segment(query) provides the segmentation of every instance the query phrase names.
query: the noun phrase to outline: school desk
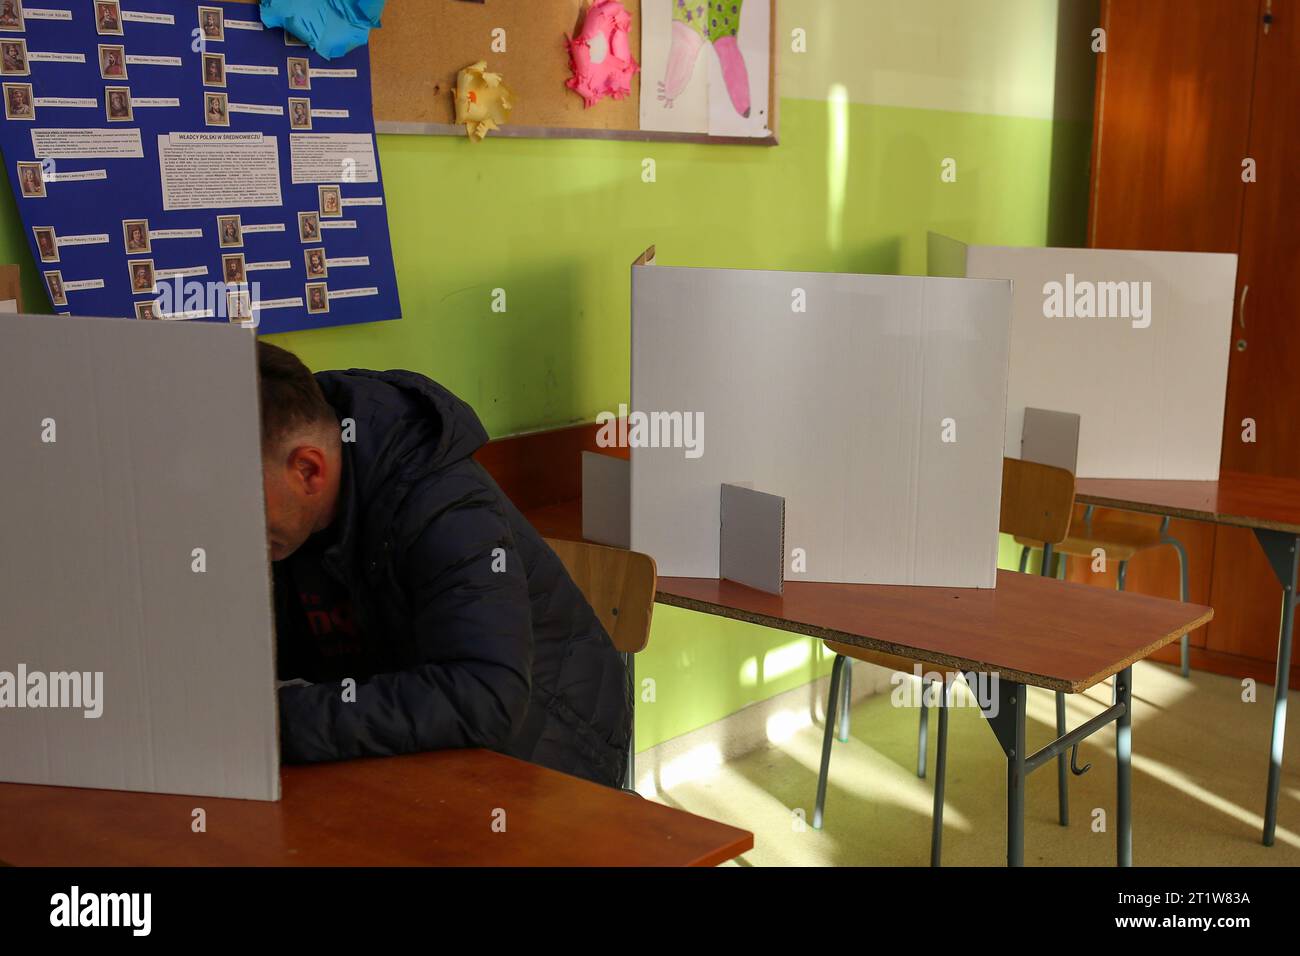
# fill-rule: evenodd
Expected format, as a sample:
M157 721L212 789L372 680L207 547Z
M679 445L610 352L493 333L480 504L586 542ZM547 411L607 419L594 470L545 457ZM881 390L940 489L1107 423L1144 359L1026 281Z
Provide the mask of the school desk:
M1081 503L1252 529L1283 590L1283 604L1279 631L1273 719L1262 843L1268 847L1274 844L1283 758L1288 683L1292 653L1297 577L1300 560L1300 480L1228 473L1216 481L1137 480L1123 479L1079 479L1076 484L1076 500Z
M486 750L445 750L404 756L286 767L282 770L282 799L279 803L0 783L0 864L66 866L320 865L325 866L712 866L753 848L753 834L615 790ZM195 808L204 809L206 832L192 831Z
M837 642L862 646L912 660L950 665L968 674L996 674L995 707L983 713L1007 757L1007 865L1023 865L1025 779L1028 774L1110 723L1117 724L1117 863L1131 866L1131 740L1132 664L1212 619L1211 608L1000 570L994 590L798 582L786 582L783 595L774 595L720 579L660 577L657 602ZM1026 689L1031 686L1069 693L1081 692L1116 674L1116 703L1033 754L1026 753Z

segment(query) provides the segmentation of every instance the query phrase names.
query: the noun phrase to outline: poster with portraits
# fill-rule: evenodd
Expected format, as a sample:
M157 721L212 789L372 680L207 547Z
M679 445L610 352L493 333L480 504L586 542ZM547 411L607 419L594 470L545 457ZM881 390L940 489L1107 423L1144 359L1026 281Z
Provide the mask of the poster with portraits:
M0 146L30 247L56 313L166 320L235 322L268 333L401 318L372 113L368 47L328 62L281 29L265 29L253 4L140 0L0 0L0 79L4 108Z

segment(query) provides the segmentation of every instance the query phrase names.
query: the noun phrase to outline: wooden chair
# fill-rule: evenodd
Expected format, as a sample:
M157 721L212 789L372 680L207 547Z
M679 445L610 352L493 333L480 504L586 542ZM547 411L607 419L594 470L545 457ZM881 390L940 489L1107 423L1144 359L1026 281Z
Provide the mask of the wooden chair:
M1039 541L1048 549L1065 539L1069 528L1074 496L1074 476L1066 469L1013 459L1004 459L1000 519L1000 532ZM848 717L851 689L851 660L859 660L911 674L917 661L827 640L826 646L835 652L813 822L815 829L821 829L837 707L842 707L841 741L848 740ZM944 675L937 698L938 732L932 824L931 866L940 865L945 780L948 708L947 687L957 672L951 666L920 661L923 671ZM924 778L926 771L926 744L929 708L925 698L932 688L923 687L918 734L918 776ZM1058 756L1058 781L1061 823L1066 826L1068 806L1066 755ZM1066 732L1064 693L1057 693L1056 710L1058 737Z
M1179 599L1185 602L1188 597L1188 561L1184 545L1168 533L1170 518L1166 515L1157 527L1153 524L1131 524L1108 520L1093 521L1094 507L1089 505L1085 507L1082 524L1071 527L1067 537L1053 547L1049 545L1044 548L1043 560L1044 574L1050 574L1054 555L1058 558L1060 577L1064 577L1067 557L1076 557L1091 561L1097 548L1103 549L1107 561L1117 561L1117 588L1122 592L1125 588L1128 562L1139 552L1164 546L1173 547L1178 558L1180 577ZM1025 571L1031 549L1043 547L1043 543L1028 536L1016 536L1016 543L1021 546L1020 571ZM1180 664L1182 677L1190 675L1189 635L1185 634L1180 638Z
M579 541L545 538L589 603L617 649L623 653L634 692L633 725L628 747L628 763L625 787L631 789L634 785L635 728L635 669L633 656L648 645L657 581L657 567L652 557L642 553Z

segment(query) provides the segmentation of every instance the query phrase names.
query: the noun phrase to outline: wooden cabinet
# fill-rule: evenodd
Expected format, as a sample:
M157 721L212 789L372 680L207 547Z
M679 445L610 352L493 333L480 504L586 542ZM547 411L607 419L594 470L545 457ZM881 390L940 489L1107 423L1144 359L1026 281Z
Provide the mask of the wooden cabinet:
M1300 0L1102 0L1101 12L1107 52L1099 54L1088 243L1096 247L1238 253L1237 301L1231 339L1221 470L1300 477ZM1188 546L1192 570L1189 599L1214 606L1215 621L1192 637L1194 667L1272 682L1281 591L1251 531L1175 522L1171 529ZM1135 558L1127 581L1130 589L1169 596L1177 595L1177 566L1172 554L1153 552ZM1256 441L1244 443L1242 420L1254 420ZM1254 182L1242 179L1246 160L1253 160ZM1073 578L1088 578L1087 569L1071 568ZM1300 686L1300 665L1292 671L1292 686Z
M1237 252L1244 186L1240 168L1248 146L1259 0L1104 0L1101 9L1107 50L1098 57L1088 244L1094 247L1183 251Z
M1300 120L1300 1L1272 0L1274 21L1258 43L1247 156L1256 163L1257 181L1244 186L1239 247L1238 303L1230 362L1222 461L1222 470L1293 477L1300 474L1300 302ZM1257 442L1242 442L1242 419L1251 418L1256 422Z

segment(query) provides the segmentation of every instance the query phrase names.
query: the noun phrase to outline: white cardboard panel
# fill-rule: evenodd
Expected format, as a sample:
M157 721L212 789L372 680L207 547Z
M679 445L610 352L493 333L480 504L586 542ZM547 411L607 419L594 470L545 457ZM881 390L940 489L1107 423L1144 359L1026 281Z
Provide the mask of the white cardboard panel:
M1034 407L1071 412L1081 415L1077 476L1149 479L1214 480L1218 478L1235 283L1236 255L1227 254L1048 248L1023 248L969 245L965 250L965 273L971 277L1012 279L1014 291L1010 379L1006 419L1007 455L1018 457L1024 408ZM1052 281L1064 285L1071 274L1075 283L1150 282L1150 325L1140 329L1127 317L1044 317L1045 286ZM930 249L941 254L931 271L947 272L959 258L932 239Z
M0 316L0 443L5 459L0 500L0 608L0 670L103 672L103 716L88 720L81 709L0 709L0 781L275 800L279 792L273 622L262 494L256 371L252 333L230 326L37 316ZM42 443L42 420L54 419L56 442ZM206 572L192 571L194 548L205 549Z
M785 503L781 497L734 484L722 484L720 492L720 563L719 576L773 594L782 594L784 579L784 539Z
M582 478L582 535L585 540L609 546L627 549L630 545L630 466L627 460L609 455L584 451L581 458Z
M1019 457L1024 460L1066 469L1073 474L1077 473L1079 439L1081 419L1078 414L1026 407L1023 414L1023 425Z
M1008 283L949 279L634 266L632 272L632 415L659 411L703 415L703 455L692 458L681 448L632 447L632 548L653 555L663 576L718 576L719 484L743 481L786 500L786 580L986 587L995 586L1010 300ZM807 570L797 574L788 561L795 547L807 554ZM955 419L958 441L942 442L943 419ZM806 295L806 313L791 309L796 288Z

